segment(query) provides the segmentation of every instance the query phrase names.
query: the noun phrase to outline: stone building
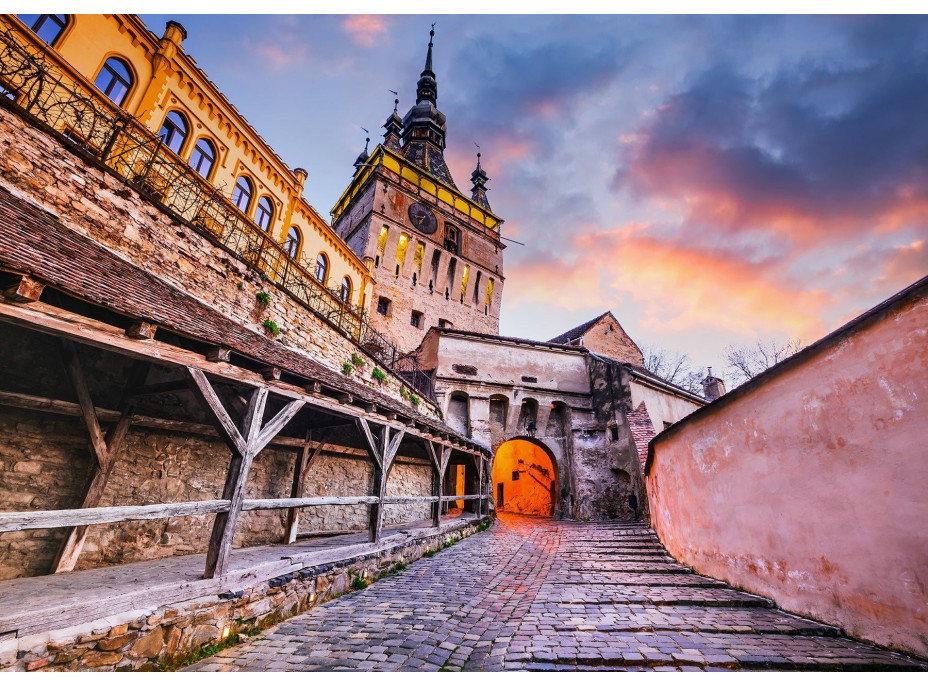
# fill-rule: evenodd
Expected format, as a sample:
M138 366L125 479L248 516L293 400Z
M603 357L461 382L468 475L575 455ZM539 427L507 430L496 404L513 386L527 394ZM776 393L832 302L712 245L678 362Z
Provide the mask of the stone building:
M452 329L431 328L418 350L421 365L435 374L437 399L448 425L489 448L496 455L492 473L493 495L497 509L583 520L630 516L628 494L635 493L639 503L647 504L639 457L656 429L662 430L705 404L702 398L669 384L640 366L641 353L609 312L553 340L570 340L571 344L537 341ZM581 346L575 331L594 331L587 340L600 342L615 358Z
M18 30L31 51L49 56L65 75L97 95L101 95L163 140L161 154L175 161L187 163L194 172L229 199L242 220L258 226L279 251L291 256L322 286L334 292L342 300L363 311L369 304L370 272L302 195L308 172L288 166L183 49L186 31L179 23L170 21L159 38L135 14L63 15L8 15L5 20ZM126 160L133 174L144 171L148 191L159 198L178 191L178 180L166 164L146 169L146 158ZM66 135L101 153L109 141L85 119L82 123L71 121ZM202 223L211 223L214 218L202 217Z
M367 149L358 157L352 182L332 209L334 229L371 268L376 281L371 300L371 324L386 333L402 352L416 349L428 329L434 326L496 334L499 329L499 316L503 287L503 245L500 234L502 220L492 212L486 193L487 176L478 160L471 178L473 186L469 198L459 190L444 159L447 129L445 116L437 107L437 80L433 68L433 45L430 39L424 69L417 84L416 103L401 120L396 110L386 119L384 139L370 154Z

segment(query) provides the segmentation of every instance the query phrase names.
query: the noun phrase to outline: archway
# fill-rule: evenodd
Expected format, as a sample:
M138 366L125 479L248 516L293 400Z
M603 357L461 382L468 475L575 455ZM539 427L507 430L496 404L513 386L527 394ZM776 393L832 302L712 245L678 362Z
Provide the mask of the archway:
M539 441L527 438L517 438L502 443L496 453L492 469L493 493L497 511L544 516L553 516L557 502L558 487L555 461L547 448Z

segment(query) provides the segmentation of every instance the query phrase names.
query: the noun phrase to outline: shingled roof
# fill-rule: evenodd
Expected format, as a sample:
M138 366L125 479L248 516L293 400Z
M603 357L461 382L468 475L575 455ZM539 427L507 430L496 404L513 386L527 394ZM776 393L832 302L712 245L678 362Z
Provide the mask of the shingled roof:
M0 268L29 274L58 289L122 315L146 320L189 338L229 348L243 357L275 367L304 378L317 380L329 387L404 416L414 415L416 421L443 433L453 434L472 446L476 443L437 420L417 412L404 403L353 380L313 359L308 355L251 330L149 272L141 269L107 248L67 227L55 216L0 186Z

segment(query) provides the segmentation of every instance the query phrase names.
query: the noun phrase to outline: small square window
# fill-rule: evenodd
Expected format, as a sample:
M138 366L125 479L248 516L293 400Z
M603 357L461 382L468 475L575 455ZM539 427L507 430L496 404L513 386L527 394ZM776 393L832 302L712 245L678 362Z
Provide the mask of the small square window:
M617 441L619 437L619 434L617 425L614 425L610 427L611 439L613 441Z
M410 322L411 326L422 329L423 313L415 311L414 310L411 314Z
M377 305L377 312L382 315L389 316L389 313L391 301L388 299L383 297L379 297Z
M518 471L513 471L512 474L512 481L516 481L519 480L520 472Z
M439 319L439 323L438 324L440 328L453 328L451 322L447 320L443 319Z

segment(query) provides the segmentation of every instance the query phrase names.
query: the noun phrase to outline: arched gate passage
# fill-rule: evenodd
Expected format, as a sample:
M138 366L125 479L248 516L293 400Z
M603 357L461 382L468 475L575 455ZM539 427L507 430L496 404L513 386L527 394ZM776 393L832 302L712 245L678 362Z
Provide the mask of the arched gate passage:
M503 443L496 452L492 471L493 493L497 511L546 516L554 516L558 498L558 478L555 461L549 449L542 442L529 438L516 438Z

